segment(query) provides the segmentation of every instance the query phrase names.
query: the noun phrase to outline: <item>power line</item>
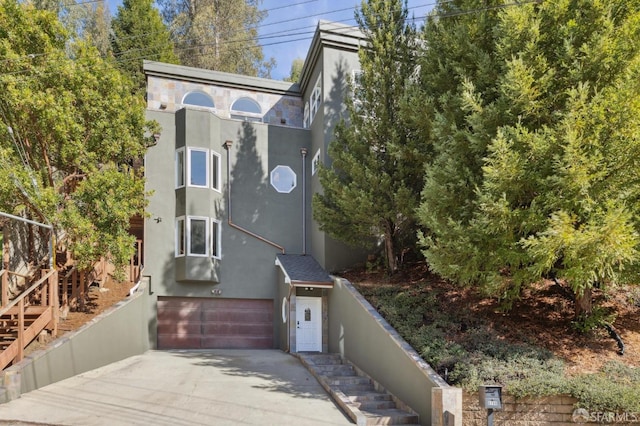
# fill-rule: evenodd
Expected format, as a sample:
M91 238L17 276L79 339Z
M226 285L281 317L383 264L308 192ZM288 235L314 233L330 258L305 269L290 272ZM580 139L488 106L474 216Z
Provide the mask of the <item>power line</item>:
M316 25L296 28L295 30L302 30L308 28L313 28L313 30L292 33L291 30L286 30L278 31L255 37L224 41L223 44L243 43L254 40L257 42L267 39L291 37L308 34L308 36L268 43L260 43L261 46L273 46L307 40L312 40ZM439 14L433 13L418 17L408 18L408 20L417 21L429 18L443 18L452 17L495 10L515 6L520 6L533 3L541 3L543 0L524 0L496 6L488 6L480 8ZM145 48L136 48L118 53L116 62L123 63L144 59L149 59L160 54L148 54L133 58L125 58L121 56L125 54L138 51L143 52L146 50L154 48L154 46L150 46ZM306 19L317 16L330 14L352 9L354 8L345 8L337 10L303 16L304 17L293 18L263 25L262 27L291 22ZM193 50L212 45L213 44L201 44L183 47L176 47L174 50L178 52ZM32 54L17 58L6 59L1 62L48 55L56 52L47 52L49 53ZM14 75L29 72L31 69L25 69L1 73L0 75ZM423 5L415 6L408 9L414 9L436 5L439 3L428 3ZM354 19L350 19L335 21L339 23L353 21ZM317 0L309 0L298 4L308 3ZM446 3L452 2L454 0L448 0Z
M306 32L312 34L308 39L312 38L316 25L308 26L300 27L263 34L252 38L236 40L226 40L224 43L230 44L231 43L245 42L254 40L258 42L265 39L271 39L277 37L290 37L302 34L291 32L293 31L310 29ZM350 7L326 12L317 13L309 15L278 21L258 26L257 28L264 28L269 26L292 22L312 18L318 16L323 16L355 9L354 7ZM308 38L296 39L264 44L260 43L261 46L269 46L305 40ZM126 51L120 52L114 56L121 56L132 51L137 51L149 49L150 48L134 48ZM408 10L433 6L437 3L428 3L423 5L413 6ZM352 18L343 20L333 21L339 23L350 22L354 22L356 18ZM311 2L309 1L303 2L277 8L269 9L270 10L293 6ZM423 20L425 17L415 18L407 18L413 21ZM176 48L175 51L181 51L186 48ZM187 43L194 41L193 39L184 41ZM139 35L136 37L141 37L144 35ZM278 36L275 34L283 34Z
M289 4L285 6L280 6L269 9L261 10L267 13L273 11L300 5L317 2L319 0L307 0ZM3 63L15 60L20 60L28 58L34 59L33 58L50 54L50 53L45 53L27 54L17 58L15 58L0 60L0 63ZM118 40L129 40L158 34L165 31L159 31L157 32L146 33L122 37ZM62 5L68 7L89 4L103 2L106 0L88 0L83 2L76 2L64 4ZM114 56L118 56L128 51L124 51ZM334 13L334 11L330 11L326 14ZM260 24L256 28L257 29L261 28ZM302 17L299 19L306 19L306 17ZM281 23L282 22L277 22L273 24Z

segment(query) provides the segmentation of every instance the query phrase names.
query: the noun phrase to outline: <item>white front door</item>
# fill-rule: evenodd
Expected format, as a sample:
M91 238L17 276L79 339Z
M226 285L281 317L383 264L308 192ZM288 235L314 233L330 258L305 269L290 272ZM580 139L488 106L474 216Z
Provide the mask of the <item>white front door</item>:
M322 299L319 297L296 297L296 348L297 352L322 352Z

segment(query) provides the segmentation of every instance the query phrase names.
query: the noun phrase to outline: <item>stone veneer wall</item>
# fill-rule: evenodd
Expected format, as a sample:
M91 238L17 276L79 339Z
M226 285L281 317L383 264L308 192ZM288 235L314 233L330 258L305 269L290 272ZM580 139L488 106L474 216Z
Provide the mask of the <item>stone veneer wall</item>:
M302 128L303 124L303 102L301 98L294 96L289 96L217 86L212 84L190 82L148 76L147 99L149 109L173 112L183 107L182 100L187 93L194 91L206 93L213 99L215 107L215 113L223 118L230 118L230 108L234 101L240 98L245 97L252 99L260 105L263 113L263 123ZM164 107L160 108L162 103Z
M596 424L640 425L640 416L629 414L616 419L610 418L608 422L606 415L615 416L610 413L593 413L594 419L586 422L574 421L573 416L577 399L564 395L536 398L525 398L517 399L512 396L503 394L503 409L494 411L494 425L525 426L542 426L546 425L557 426L570 426ZM463 426L487 426L487 410L480 407L477 393L472 394L464 392L463 397ZM600 417L600 422L595 420L596 415Z

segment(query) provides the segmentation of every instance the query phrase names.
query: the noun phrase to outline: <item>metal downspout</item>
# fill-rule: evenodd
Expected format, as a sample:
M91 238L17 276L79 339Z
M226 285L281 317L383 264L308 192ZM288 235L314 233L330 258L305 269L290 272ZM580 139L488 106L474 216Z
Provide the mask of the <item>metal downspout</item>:
M265 243L279 250L285 255L285 248L271 241L240 226L233 223L232 218L232 210L231 187L231 165L230 152L233 141L225 141L224 146L227 151L227 184L228 192L227 196L228 210L228 222L229 226Z
M306 164L307 148L301 148L300 152L302 157L302 254L306 256L306 192Z

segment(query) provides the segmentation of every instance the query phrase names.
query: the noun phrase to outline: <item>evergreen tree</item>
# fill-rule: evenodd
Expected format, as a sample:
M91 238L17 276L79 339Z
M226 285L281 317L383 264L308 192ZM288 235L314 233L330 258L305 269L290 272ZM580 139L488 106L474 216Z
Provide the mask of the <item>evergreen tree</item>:
M139 91L144 91L146 83L142 67L143 59L147 59L160 62L171 63L179 63L174 51L174 46L168 30L162 21L160 13L153 5L153 0L124 0L112 22L113 33L112 40L113 51L119 68L131 77Z
M371 0L362 2L361 8L356 14L357 21L368 42L359 52L361 70L352 85L354 99L347 99L348 120L344 120L336 126L334 139L329 146L328 153L332 163L330 167L320 169L320 179L324 192L313 197L314 214L322 229L339 240L359 245L380 239L384 246L386 265L390 273L398 270L398 260L415 239L415 209L418 203L423 173L423 155L411 139L401 109L406 89L414 68L414 53L415 29L407 24L407 5L400 0Z
M294 82L298 82L300 78L304 64L304 60L301 58L298 58L294 59L291 65L290 71L290 75L288 77L284 78L284 81Z
M273 58L265 62L261 47L258 43L257 27L266 14L258 9L259 0L160 0L164 20L169 25L182 64L195 67L252 76L261 76L268 77L275 63Z
M488 54L468 64L456 63L453 82L436 81L424 69L423 79L434 86L448 87L430 118L435 130L432 139L439 155L428 172L419 216L431 233L424 237L425 255L434 271L462 283L477 283L492 294L505 298L506 306L521 293L522 288L544 277L554 278L569 287L576 297L576 316L584 319L592 313L591 289L596 286L603 288L638 277L636 264L639 259L640 170L636 164L640 148L640 2L578 0L525 4L477 13L461 19L445 18L430 21L425 32L426 45L448 45L448 36L440 29L451 25L463 32L468 25L469 39L476 41L474 26L488 19L495 21L484 49ZM478 3L465 1L440 7L439 13L448 8L479 8ZM492 80L472 76L475 69L493 70L499 74ZM441 63L451 63L450 54L439 58ZM462 160L473 167L459 167ZM459 114L448 113L458 107ZM466 146L468 154L460 159Z
M131 216L143 214L146 203L143 176L130 165L144 155L147 142L143 136L145 132L152 133L155 129L145 121L145 105L141 98L131 96L131 84L109 61L102 59L95 47L83 41L67 46L66 34L56 15L13 0L0 0L0 61L3 65L0 84L0 210L16 214L24 214L40 222L52 224L81 269L86 268L105 255L118 267L126 265L133 253L135 238L127 233Z

